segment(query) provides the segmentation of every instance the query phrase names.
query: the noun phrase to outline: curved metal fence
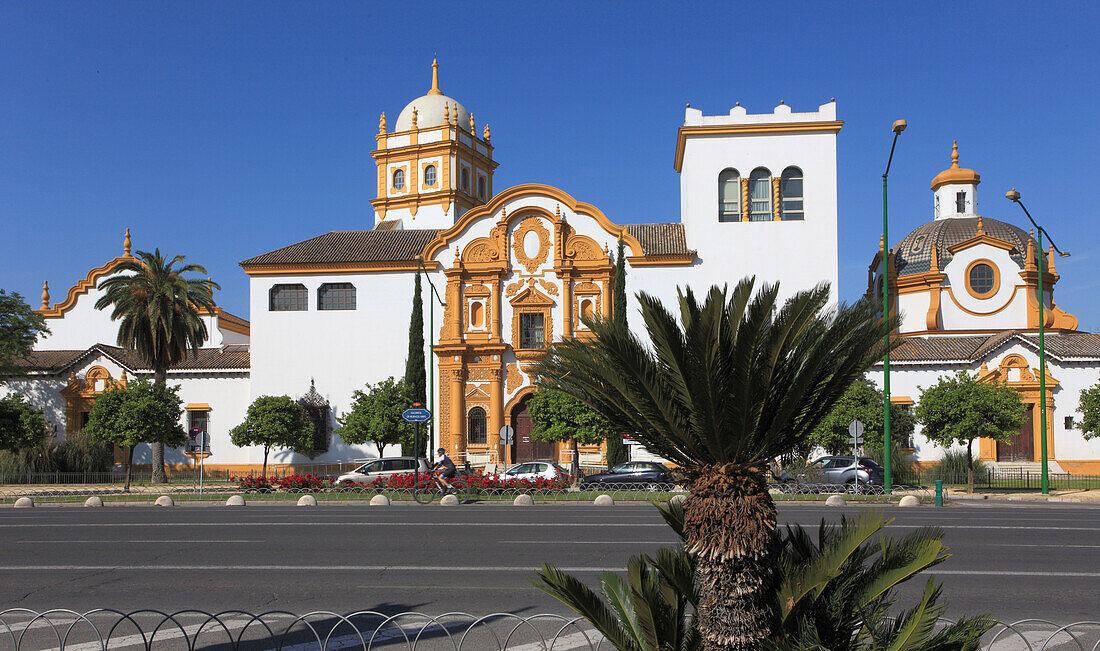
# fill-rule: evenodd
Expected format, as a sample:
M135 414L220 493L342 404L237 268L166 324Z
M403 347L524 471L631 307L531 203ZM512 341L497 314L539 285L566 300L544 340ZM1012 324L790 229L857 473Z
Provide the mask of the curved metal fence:
M102 608L82 613L62 608L41 612L16 607L0 612L0 651L42 651L48 649L83 651L115 649L199 649L304 651L337 649L439 651L554 651L575 650L604 651L613 648L584 619L553 614L519 615L504 612L481 616L456 611L434 616L413 612L390 614L374 611L360 611L344 614L324 610L300 614L283 611L269 611L257 614L236 610L211 613L199 610L186 610L169 613L155 610L123 611ZM1100 621L1086 621L1063 625L1036 618L996 625L982 640L983 651L1096 651L1100 650Z
M360 485L295 488L267 488L242 490L232 486L218 486L202 489L190 486L161 485L134 487L127 493L121 487L21 488L0 490L0 504L12 504L21 497L28 497L37 505L78 503L97 495L103 502L152 503L161 495L171 496L175 502L223 502L233 495L240 495L248 502L259 502L296 500L304 495L310 495L320 502L361 502L382 494L393 502L413 502L412 488L383 488ZM468 501L478 503L502 503L511 501L521 495L529 495L534 502L590 502L600 495L609 495L616 501L639 502L666 501L678 495L686 495L687 491L678 485L650 483L616 483L612 484L582 484L578 486L545 488L508 486L502 487L471 487ZM874 502L894 502L906 495L915 495L923 501L932 501L933 489L916 486L895 486L891 495L885 495L882 486L847 484L843 485L796 483L771 485L772 497L781 500L809 500L824 499L833 494L843 494L846 498Z

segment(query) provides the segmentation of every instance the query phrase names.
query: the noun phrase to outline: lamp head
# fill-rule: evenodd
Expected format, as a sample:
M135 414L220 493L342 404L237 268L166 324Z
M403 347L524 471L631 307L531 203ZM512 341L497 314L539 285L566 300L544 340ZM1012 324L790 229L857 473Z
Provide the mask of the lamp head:
M1070 253L1068 252L1060 251L1059 253L1060 257L1070 257Z
M901 119L894 122L892 129L895 134L899 134L903 132L907 127L907 123L905 119Z
M1006 193L1006 198L1014 202L1019 202L1021 194L1014 188Z

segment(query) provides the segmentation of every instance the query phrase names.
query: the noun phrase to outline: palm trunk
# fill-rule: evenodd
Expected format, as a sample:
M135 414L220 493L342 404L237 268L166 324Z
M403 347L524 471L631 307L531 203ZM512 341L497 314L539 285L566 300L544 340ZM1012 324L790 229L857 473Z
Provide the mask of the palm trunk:
M167 479L164 464L164 444L161 442L155 442L151 444L152 454L151 483L167 483ZM167 373L167 367L159 367L155 369L155 384L158 388L162 388L166 387Z
M691 468L691 493L684 506L687 549L696 556L700 599L698 614L702 648L709 650L748 650L761 648L772 633L772 586L775 579L776 533L777 511L768 491L763 469L730 464L720 465Z

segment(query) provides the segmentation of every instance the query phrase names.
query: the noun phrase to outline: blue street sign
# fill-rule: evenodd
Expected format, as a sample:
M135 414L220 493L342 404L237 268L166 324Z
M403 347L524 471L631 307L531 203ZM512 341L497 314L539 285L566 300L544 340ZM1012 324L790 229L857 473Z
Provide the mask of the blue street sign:
M411 408L404 411L402 415L403 419L407 422L416 423L422 423L431 420L431 413L429 410L421 408Z

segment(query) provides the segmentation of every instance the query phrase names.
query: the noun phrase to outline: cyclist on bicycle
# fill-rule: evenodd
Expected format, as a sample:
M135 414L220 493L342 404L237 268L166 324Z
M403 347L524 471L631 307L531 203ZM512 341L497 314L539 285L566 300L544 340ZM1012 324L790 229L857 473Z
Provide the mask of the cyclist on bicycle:
M444 448L440 448L436 451L440 458L433 466L433 470L442 467L443 471L440 476L439 479L447 489L453 488L449 480L456 478L456 467L453 461L448 457Z

